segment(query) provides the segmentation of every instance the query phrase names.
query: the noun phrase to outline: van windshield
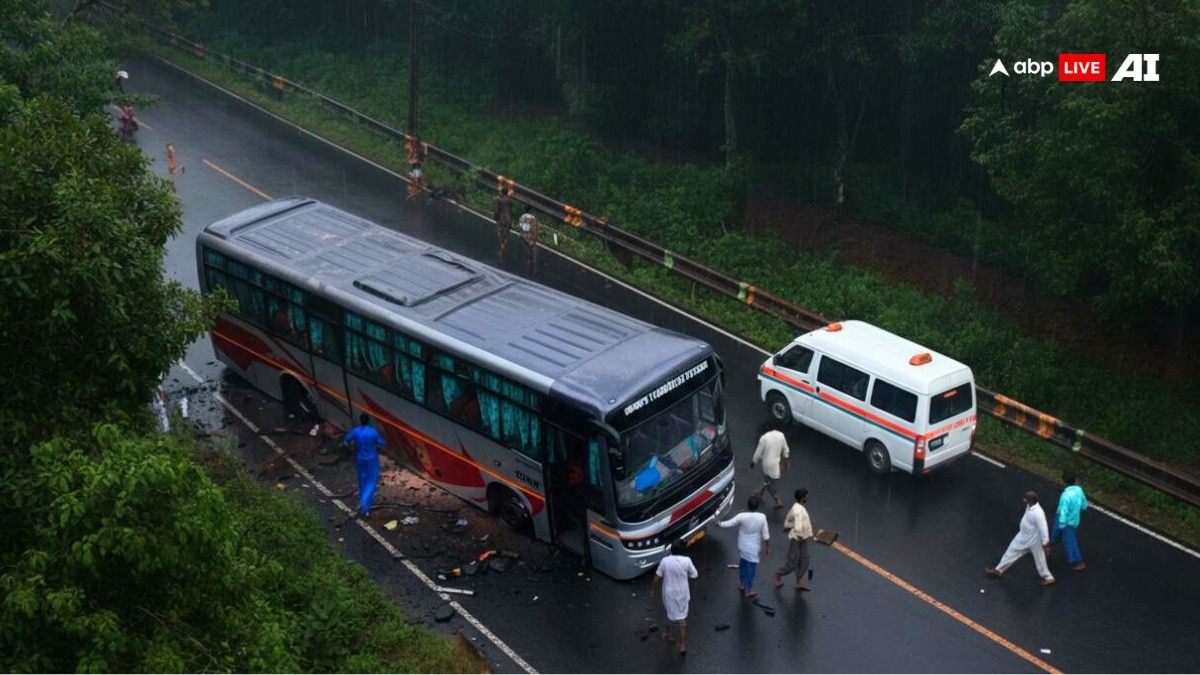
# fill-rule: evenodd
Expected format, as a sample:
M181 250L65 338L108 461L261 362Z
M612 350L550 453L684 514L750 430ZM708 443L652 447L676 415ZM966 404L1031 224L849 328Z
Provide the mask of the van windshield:
M929 413L929 424L933 425L961 414L970 410L974 407L973 388L972 384L968 382L931 397Z

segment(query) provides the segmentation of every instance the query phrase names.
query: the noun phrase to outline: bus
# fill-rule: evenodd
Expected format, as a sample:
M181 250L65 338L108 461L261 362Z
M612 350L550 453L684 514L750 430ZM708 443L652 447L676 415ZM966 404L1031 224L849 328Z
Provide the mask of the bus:
M976 431L975 383L969 366L871 324L853 320L833 323L800 336L766 360L759 369L761 396L772 422L785 424L796 421L863 451L870 469L881 474L899 470L923 476L969 454Z
M617 579L631 579L654 567L677 538L693 544L733 501L733 453L726 425L723 365L710 345L474 261L310 198L287 198L252 207L210 225L197 236L196 249L202 293L223 289L237 301L236 311L219 316L210 334L217 355L230 369L295 413L345 429L364 411L373 418L394 458L431 482L473 504L499 514L508 525L575 552L585 564Z

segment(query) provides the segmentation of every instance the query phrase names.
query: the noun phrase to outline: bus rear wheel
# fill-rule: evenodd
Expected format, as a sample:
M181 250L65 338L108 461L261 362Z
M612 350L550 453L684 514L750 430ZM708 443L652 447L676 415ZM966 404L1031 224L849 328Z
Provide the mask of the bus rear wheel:
M891 472L891 462L889 453L886 447L877 441L872 440L867 442L864 451L869 467L874 473L881 474L886 474Z
M317 417L317 410L307 389L293 377L285 376L282 382L283 401L285 412L290 415L294 415L302 421L315 421Z
M783 395L777 392L770 392L766 399L766 403L769 416L772 421L782 426L785 426L791 423L793 418L789 403Z
M522 532L526 530L530 523L530 514L524 503L516 493L507 488L494 485L489 489L488 496L489 508L493 513L497 513L506 524L516 531Z

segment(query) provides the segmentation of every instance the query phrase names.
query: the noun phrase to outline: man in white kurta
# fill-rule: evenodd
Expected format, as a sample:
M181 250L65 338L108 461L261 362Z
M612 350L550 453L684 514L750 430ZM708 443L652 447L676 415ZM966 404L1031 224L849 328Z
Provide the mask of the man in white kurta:
M679 650L681 654L686 652L686 622L690 601L690 590L689 579L698 578L698 573L691 559L684 555L685 544L678 540L671 545L671 553L660 561L651 590L652 599L659 582L662 584L662 598L668 621L666 636L667 642L675 642L673 627L678 626L679 638Z
M775 499L775 508L782 508L783 504L778 495L776 485L781 477L781 470L786 470L790 453L785 435L778 429L771 429L762 435L759 440L750 464L752 469L760 461L764 477L763 487L757 492L761 495L764 488Z
M996 567L984 569L988 576L999 577L1016 561L1028 553L1032 553L1038 574L1041 578L1041 585L1051 585L1056 581L1049 571L1046 560L1046 549L1049 545L1049 529L1043 509L1039 503L1037 493L1028 490L1023 497L1026 508L1018 533L1014 537Z

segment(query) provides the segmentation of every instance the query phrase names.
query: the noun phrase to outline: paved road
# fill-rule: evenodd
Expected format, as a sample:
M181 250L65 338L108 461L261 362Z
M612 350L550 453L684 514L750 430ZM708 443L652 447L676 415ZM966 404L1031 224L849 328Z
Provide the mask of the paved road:
M502 673L533 669L546 672L1025 672L1051 669L1090 672L1192 672L1200 665L1200 643L1193 608L1200 606L1198 557L1093 510L1086 514L1080 537L1090 567L1083 573L1069 571L1057 552L1051 564L1061 583L1042 589L1027 558L1000 581L983 578L982 568L995 563L1018 526L1023 490L1037 489L1053 507L1059 487L1022 472L973 457L927 479L869 475L859 454L807 430L788 431L794 459L784 486L808 486L813 524L841 532L840 548L815 548L813 593L769 589L765 573L782 560L781 514L772 514L776 548L759 577L763 600L778 609L773 618L742 600L736 592L736 546L732 532L718 529L691 551L701 575L694 587L688 657L680 659L654 634L643 640L639 631L663 617L647 596L649 578L622 583L592 575L548 545L525 541L521 565L504 574L475 577L461 584L479 591L476 597L454 599L497 639L493 642L461 616L439 627L464 630ZM405 200L400 179L340 153L168 68L145 62L130 65L130 89L162 95L163 105L138 112L143 125L135 140L166 176L166 143L173 143L187 172L175 178L184 211L184 232L168 245L168 275L195 285L194 235L210 222L271 197L301 194L318 198L485 262L520 271L521 259L498 259L492 225L443 203ZM758 482L747 464L764 419L754 375L764 353L547 253L536 273L540 281L668 327L710 340L728 366L729 416L738 462L737 493L744 497ZM415 538L377 528L343 527L337 502L313 484L330 482L334 494L351 484L346 464L326 466L309 457L312 475L290 479L329 522L330 537L421 620L443 603L406 565L433 575L442 563ZM286 423L274 405L224 376L204 339L190 349L185 361L203 385L179 368L173 374L174 395L191 394L193 407L205 422L241 436L250 463L267 463L274 452L216 404L218 392L267 430ZM308 443L301 434L274 435L283 445ZM399 564L381 540L409 557ZM513 651L524 663L505 656L497 641ZM491 517L471 511L474 524ZM471 525L493 533L495 523Z

